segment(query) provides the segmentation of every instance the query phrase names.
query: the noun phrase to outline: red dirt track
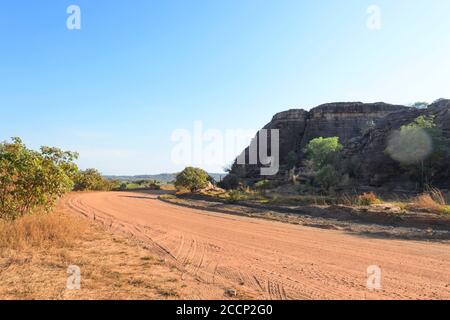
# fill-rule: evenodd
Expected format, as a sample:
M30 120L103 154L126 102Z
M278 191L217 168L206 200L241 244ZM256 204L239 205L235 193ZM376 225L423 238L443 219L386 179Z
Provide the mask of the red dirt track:
M196 299L221 299L217 292L223 292L228 288L236 289L240 297L264 299L450 299L450 243L371 238L333 230L326 230L258 219L202 211L168 204L158 200L156 195L124 192L94 193L72 193L62 200L65 209L101 221L115 231L128 233L147 246L151 251L175 266L184 273L196 279L201 287L189 298ZM366 288L367 268L372 265L380 266L382 271L381 290L371 291Z

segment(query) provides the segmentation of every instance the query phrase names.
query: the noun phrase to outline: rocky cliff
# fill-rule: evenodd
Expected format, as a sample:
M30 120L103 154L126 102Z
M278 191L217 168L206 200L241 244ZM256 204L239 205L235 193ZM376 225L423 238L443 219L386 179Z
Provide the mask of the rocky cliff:
M446 136L450 138L450 100L440 100L426 109L418 109L404 106L381 103L369 103L351 102L333 103L321 105L308 111L300 109L293 109L276 114L263 129L279 129L280 137L280 171L278 176L284 175L288 160L289 153L294 153L297 157L297 165L301 166L303 160L303 149L310 140L319 137L339 137L341 142L344 146L344 154L354 161L355 168L360 174L358 183L363 184L380 186L394 181L401 172L398 164L385 153L387 140L391 132L398 129L403 125L410 123L420 115L434 115L436 123L443 131ZM246 179L258 179L260 165L239 165L235 162L232 167L232 172ZM244 151L248 157L248 148Z

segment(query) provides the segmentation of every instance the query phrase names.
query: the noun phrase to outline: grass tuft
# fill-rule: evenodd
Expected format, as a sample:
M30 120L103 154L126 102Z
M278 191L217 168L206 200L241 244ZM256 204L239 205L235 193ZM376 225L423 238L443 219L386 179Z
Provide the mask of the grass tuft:
M41 248L51 246L60 248L70 246L84 230L87 224L81 220L55 213L48 214L35 214L24 216L12 221L8 221L0 220L0 249L23 249L35 247Z

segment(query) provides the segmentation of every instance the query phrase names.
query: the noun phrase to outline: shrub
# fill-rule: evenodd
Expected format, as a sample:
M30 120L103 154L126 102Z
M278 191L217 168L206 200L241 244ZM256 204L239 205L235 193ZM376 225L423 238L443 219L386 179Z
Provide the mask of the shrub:
M242 194L239 190L233 190L228 193L228 197L226 199L227 202L230 203L235 203L243 199L244 198Z
M72 189L73 184L72 177L76 174L77 168L73 161L79 156L76 153L65 151L55 148L47 147L43 147L38 151L28 150L19 138L13 138L11 142L4 142L0 144L0 218L7 219L15 219L39 208L48 211L52 208L58 198Z
M187 167L181 172L176 176L175 186L179 189L183 189L184 188L189 190L192 192L205 188L210 180L210 178L207 172L199 168Z
M238 188L240 183L239 178L236 174L230 173L222 179L223 180L218 183L218 186L222 188L227 190L236 189Z
M75 182L74 191L110 191L113 187L112 183L108 180L102 177L102 175L95 169L86 169L88 170L81 171L77 174L75 178Z
M382 202L373 192L367 192L369 193L364 193L358 196L357 199L357 203L358 205L367 206L375 204L378 204Z
M415 209L419 209L435 213L439 213L443 212L445 206L435 201L429 193L425 193L420 195L413 199L413 205Z
M121 183L118 189L119 191L123 191L127 190L128 185L126 184L128 183Z
M338 184L340 180L340 176L336 169L331 165L326 165L318 171L315 178L317 183L321 186L326 190L330 190Z
M264 194L267 189L271 186L271 182L269 180L265 179L263 180L261 180L255 183L254 188Z
M441 213L446 215L450 215L450 205L447 205L443 207L441 211Z

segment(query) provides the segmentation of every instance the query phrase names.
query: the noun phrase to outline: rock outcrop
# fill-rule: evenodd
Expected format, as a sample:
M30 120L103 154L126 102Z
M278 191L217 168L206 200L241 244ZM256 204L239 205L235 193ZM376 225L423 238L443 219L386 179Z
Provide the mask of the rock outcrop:
M358 183L368 185L381 186L396 180L401 172L398 163L385 154L387 140L392 131L399 129L403 125L410 123L420 115L434 115L436 124L442 129L445 136L450 137L450 100L441 100L424 109L418 109L404 106L381 103L363 103L357 102L324 104L307 111L300 109L293 109L276 114L263 129L279 129L280 137L280 171L278 176L284 176L290 152L296 153L298 167L302 164L304 158L303 149L310 140L319 137L339 137L340 141L344 146L344 154L353 160L358 170L361 174ZM235 162L232 167L232 172L245 179L254 180L259 178L261 164L240 166ZM248 147L245 151L248 159Z

